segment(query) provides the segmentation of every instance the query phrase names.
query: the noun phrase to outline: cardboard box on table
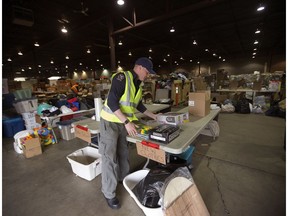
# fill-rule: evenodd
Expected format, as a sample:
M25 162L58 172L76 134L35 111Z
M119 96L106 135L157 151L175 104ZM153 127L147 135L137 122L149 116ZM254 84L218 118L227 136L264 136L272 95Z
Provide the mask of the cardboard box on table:
M189 108L189 113L195 116L203 117L209 114L210 112L210 95L211 95L210 91L199 91L195 92L190 92L189 95L189 100L188 104Z
M183 113L167 112L169 113L159 114L157 116L157 122L163 124L168 124L175 125L182 124L188 122L189 122L189 112Z
M40 141L39 137L37 137L30 139L26 140L23 138L20 139L23 151L23 153L26 158L30 158L35 156L38 155L42 154L42 150Z

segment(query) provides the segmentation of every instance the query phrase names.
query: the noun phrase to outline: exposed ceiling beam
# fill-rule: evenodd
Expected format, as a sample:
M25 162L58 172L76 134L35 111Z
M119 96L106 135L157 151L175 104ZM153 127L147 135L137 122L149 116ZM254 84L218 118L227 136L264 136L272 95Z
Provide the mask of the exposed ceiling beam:
M157 22L158 22L185 14L190 12L195 11L201 10L201 9L210 7L214 5L219 4L228 0L219 0L215 1L205 0L207 1L202 1L199 3L191 5L181 9L175 11L171 11L170 13L160 16L145 20L135 24L132 26L128 26L115 31L112 34L114 35L128 31L132 29L138 28L142 26Z

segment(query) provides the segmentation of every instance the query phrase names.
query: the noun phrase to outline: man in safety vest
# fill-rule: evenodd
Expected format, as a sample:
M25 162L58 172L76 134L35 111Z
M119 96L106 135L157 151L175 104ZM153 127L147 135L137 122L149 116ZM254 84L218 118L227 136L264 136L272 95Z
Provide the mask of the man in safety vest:
M120 183L129 172L130 166L129 167L128 144L126 138L127 134L134 137L137 133L136 126L132 121L137 120L135 114L136 109L143 113L149 117L156 120L156 115L149 111L142 103L142 91L141 82L144 81L148 74L155 74L151 60L145 57L140 57L135 63L133 71L119 72L113 75L110 91L101 111L100 130L100 134L101 140L99 144L99 152L102 156L102 192L106 199L108 206L114 209L119 209L121 206L116 196L116 188L119 181Z

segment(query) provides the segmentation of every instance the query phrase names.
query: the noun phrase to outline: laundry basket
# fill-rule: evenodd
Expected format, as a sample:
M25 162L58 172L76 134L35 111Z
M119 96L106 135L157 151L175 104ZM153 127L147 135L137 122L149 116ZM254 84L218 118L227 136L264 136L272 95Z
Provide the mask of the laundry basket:
M145 178L149 171L150 170L139 170L126 176L123 181L123 184L125 188L129 193L131 197L135 200L136 204L140 207L145 214L147 216L163 216L162 208L161 207L155 208L150 208L143 205L141 203L133 192L133 188L143 179Z
M32 130L24 130L22 131L21 131L15 134L14 136L14 140L15 140L13 144L14 146L14 150L19 154L23 154L23 149L22 151L21 143L20 139L25 137L29 135L30 134L34 133L34 131Z

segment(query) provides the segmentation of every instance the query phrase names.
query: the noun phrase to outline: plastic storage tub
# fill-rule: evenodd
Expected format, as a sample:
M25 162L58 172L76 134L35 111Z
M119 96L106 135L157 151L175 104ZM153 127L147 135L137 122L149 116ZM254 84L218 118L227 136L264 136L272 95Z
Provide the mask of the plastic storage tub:
M75 138L74 128L72 127L72 123L75 121L69 120L65 121L61 121L56 123L57 124L60 131L61 138L65 140L71 140Z
M25 113L29 112L36 111L38 107L38 99L30 98L32 99L21 100L15 101L13 104L13 105L15 108L18 114L19 113Z
M86 147L78 150L67 156L67 158L70 164L71 164L72 170L76 175L89 181L93 180L94 178L100 174L102 170L101 167L101 156L98 151L98 149L88 146Z
M20 131L25 130L24 122L22 118L23 117L13 117L15 118L10 118L4 119L2 120L3 136L6 137L12 138L16 133Z
M149 171L150 170L140 170L126 176L123 181L123 184L125 188L129 193L131 197L135 200L136 204L140 207L145 214L147 216L162 216L164 215L161 207L157 208L149 208L141 204L140 202L132 191L135 186L144 178L145 178Z

